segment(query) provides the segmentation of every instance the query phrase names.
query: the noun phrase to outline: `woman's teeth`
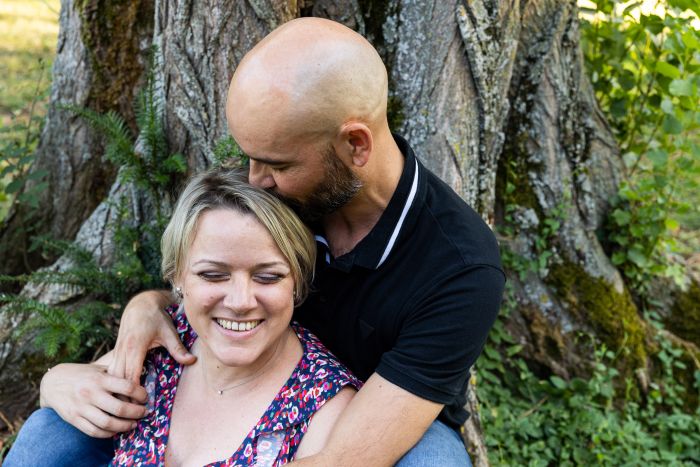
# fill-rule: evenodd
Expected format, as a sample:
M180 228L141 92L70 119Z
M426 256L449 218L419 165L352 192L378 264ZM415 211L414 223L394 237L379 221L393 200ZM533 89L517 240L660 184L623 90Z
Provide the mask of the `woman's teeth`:
M253 329L259 325L263 320L247 321L233 321L217 318L216 322L222 327L229 330L239 331L248 331Z

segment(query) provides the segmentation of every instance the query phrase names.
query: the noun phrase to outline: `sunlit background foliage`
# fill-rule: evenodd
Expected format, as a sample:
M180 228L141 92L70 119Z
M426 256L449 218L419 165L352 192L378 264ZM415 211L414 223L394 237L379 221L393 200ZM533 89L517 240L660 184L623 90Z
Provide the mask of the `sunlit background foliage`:
M569 382L557 376L536 375L519 356L522 347L508 333L503 324L516 303L507 291L503 311L477 364L477 384L490 458L493 465L549 466L554 465L696 465L700 455L700 413L698 403L700 372L664 334L663 327L653 309L654 298L648 287L654 278L665 277L686 288L691 274L697 277L700 248L700 91L700 2L695 0L641 1L618 2L604 0L579 2L583 53L595 94L619 144L627 171L600 239L610 250L612 260L622 271L647 320L657 329L658 352L654 356L660 367L647 395L639 395L637 379L619 373L617 363L630 349L612 349L586 335L579 336L595 348L595 361L588 378L572 378ZM517 269L522 266L504 250L504 261ZM687 374L691 386L680 383L678 374Z

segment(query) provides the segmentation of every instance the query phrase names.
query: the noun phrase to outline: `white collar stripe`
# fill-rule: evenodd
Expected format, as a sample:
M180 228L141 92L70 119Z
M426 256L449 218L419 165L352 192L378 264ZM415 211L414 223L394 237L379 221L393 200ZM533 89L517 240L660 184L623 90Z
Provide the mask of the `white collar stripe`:
M406 216L410 208L411 207L417 191L418 181L418 173L419 169L417 159L416 164L414 177L409 195L398 222L394 229L386 248L377 266L378 269L389 255L394 245Z
M329 246L327 241L323 236L319 235L315 235L314 237L316 241L326 246L327 249L329 249ZM328 251L327 251L325 255L325 259L327 264L330 264L330 255Z

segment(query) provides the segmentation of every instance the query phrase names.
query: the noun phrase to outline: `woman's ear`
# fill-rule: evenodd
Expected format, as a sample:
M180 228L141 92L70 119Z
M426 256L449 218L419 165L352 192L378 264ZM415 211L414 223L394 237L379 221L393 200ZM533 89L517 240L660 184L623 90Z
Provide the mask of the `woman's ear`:
M360 122L351 122L343 125L340 135L344 147L348 152L354 166L359 167L364 167L370 159L373 148L373 139L371 131L368 126Z

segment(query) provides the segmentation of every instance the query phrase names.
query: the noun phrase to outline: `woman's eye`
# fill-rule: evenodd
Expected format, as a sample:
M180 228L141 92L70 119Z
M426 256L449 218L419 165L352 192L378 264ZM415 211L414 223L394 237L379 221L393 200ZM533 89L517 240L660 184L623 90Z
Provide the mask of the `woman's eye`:
M277 282L283 278L283 276L279 274L258 274L255 276L258 281L262 283L273 283Z
M226 274L219 273L205 272L200 272L202 273L198 273L198 276L203 279L209 281L220 281L228 279Z

